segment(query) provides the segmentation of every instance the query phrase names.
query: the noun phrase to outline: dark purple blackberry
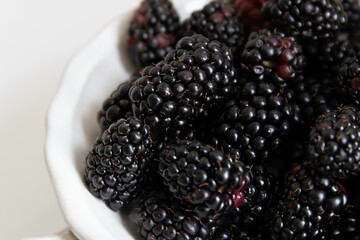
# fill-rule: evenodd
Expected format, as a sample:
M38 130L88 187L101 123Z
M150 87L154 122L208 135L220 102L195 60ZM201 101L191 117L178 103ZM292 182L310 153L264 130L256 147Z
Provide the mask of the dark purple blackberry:
M351 45L350 41L342 36L338 36L334 39L330 40L329 39L318 41L317 46L316 44L317 49L314 56L308 56L309 62L307 67L312 69L313 73L314 71L323 75L326 74L336 76L344 60L348 57L353 57L356 55L354 50Z
M230 213L231 217L232 218L236 217L237 225L244 226L253 226L261 224L265 224L265 214L270 208L276 200L277 195L278 191L278 183L276 178L272 174L268 173L264 167L260 165L255 165L250 168L249 173L249 182L247 187L244 192L244 199L241 204Z
M285 35L275 30L274 32L266 29L264 29L257 32L251 33L245 46L245 49L242 54L242 67L246 72L246 73L253 81L260 82L270 82L279 87L287 87L301 80L302 70L305 65L305 58L302 52L301 46L297 44L294 38Z
M333 38L335 34L347 24L347 15L340 0L279 0L275 1L268 1L264 3L262 11L265 18L269 20L275 26L295 37L298 36L303 39L307 39L316 40L320 39Z
M347 57L343 62L338 72L338 79L340 87L340 94L344 101L358 105L360 104L360 67L359 58L357 57Z
M277 207L274 211L269 229L271 238L275 240L284 239L288 240L295 239L332 239L332 223L337 222L347 204L347 196L343 187L332 179L325 176L317 175L316 170L299 165L295 167L286 175L284 189L280 196Z
M334 109L335 109L341 105L341 101L338 96L338 91L337 78L329 74L319 74L311 72L312 73L305 73L304 80L297 85L295 89L294 97L294 101L299 105L301 112L302 117L307 125L308 126L312 126L315 120L315 118Z
M327 235L331 235L334 239L344 239L359 240L360 238L360 211L354 207L350 205L342 212L342 213L338 218L338 220L331 224L330 228L329 226L330 232L331 233Z
M137 218L139 229L139 233L143 239L162 239L166 240L179 239L183 239L192 240L190 239L205 240L210 239L215 229L213 221L209 220L201 220L191 212L187 211L185 206L181 205L180 201L174 198L168 194L162 191L152 191L141 197L139 205L137 209Z
M176 48L168 53L165 60L160 62L154 66L149 66L144 69L140 78L135 81L129 92L129 96L133 103L133 108L135 116L141 115L142 119L154 129L160 130L164 132L170 129L185 129L196 117L206 115L208 110L213 108L218 105L225 99L231 96L236 89L235 87L236 79L235 72L229 48L217 41L210 41L209 39L199 35L195 35L190 37L184 37L177 43Z
M348 21L345 30L348 32L352 31L353 29L357 28L357 26L360 21L360 10L359 1L357 0L340 0L343 6L344 10L347 13L348 17Z
M167 0L144 0L136 11L131 21L126 40L126 46L133 60L139 68L140 67L147 66L162 60L169 51L175 46L177 38L177 33L179 26L179 17L177 12L173 7L171 1Z
M309 142L307 147L308 159L314 167L315 169L324 174L333 176L334 177L346 177L360 174L360 112L354 108L345 106L318 117L316 120L314 127L311 131L309 137Z
M192 141L184 140L179 143L174 145L166 146L160 156L159 171L163 178L165 183L174 196L193 205L194 212L201 218L212 218L232 210L238 206L244 200L244 191L246 188L249 180L248 171L248 167L241 162L235 160L232 156L226 155L222 152L214 149L210 146L197 141Z
M212 239L213 240L261 240L266 239L265 236L267 236L265 232L260 227L258 228L251 228L233 223L228 223L227 225L219 226L218 226Z
M128 81L122 83L118 86L116 90L112 92L112 94L103 102L102 107L100 114L99 124L102 131L106 130L111 124L122 118L126 119L133 116L132 109L132 103L128 95L131 84L138 78L139 74L133 74Z
M150 135L150 128L142 123L139 119L133 117L126 119L121 119L114 123L97 138L96 142L89 153L86 158L85 181L91 193L96 197L101 199L113 210L117 210L128 205L138 194L143 183L144 175L149 166L148 160L152 143Z
M230 152L233 148L238 148L241 154L241 159L248 164L259 163L263 161L269 161L273 160L275 156L280 156L286 148L285 146L291 143L297 135L297 131L303 124L300 116L300 112L297 105L288 102L288 99L280 89L276 88L273 84L264 82L259 83L245 79L241 86L241 92L236 100L232 100L223 106L223 110L219 112L211 131L205 136L205 140L210 144L226 152Z
M184 21L182 26L183 30L183 34L181 35L187 36L195 34L201 34L210 39L211 40L217 40L231 48L234 58L240 57L243 48L245 43L245 35L242 24L238 22L235 11L235 7L231 4L227 4L223 2L218 0L219 1L213 1L204 6L202 10L197 11L193 12L190 18Z

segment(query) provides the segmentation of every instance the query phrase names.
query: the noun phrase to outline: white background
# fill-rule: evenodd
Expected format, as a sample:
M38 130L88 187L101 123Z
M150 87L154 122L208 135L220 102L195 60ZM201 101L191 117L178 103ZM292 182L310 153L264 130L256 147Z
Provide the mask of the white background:
M63 71L71 57L93 38L108 21L116 17L119 11L128 2L123 0L17 0L0 0L0 117L0 239L11 240L45 235L60 230L66 226L55 197L46 168L43 151L45 136L45 118L47 110L60 82Z

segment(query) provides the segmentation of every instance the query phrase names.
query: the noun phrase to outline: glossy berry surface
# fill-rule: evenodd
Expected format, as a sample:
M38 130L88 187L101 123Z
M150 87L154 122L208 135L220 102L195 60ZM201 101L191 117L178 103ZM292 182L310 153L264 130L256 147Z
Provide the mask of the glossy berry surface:
M133 109L135 117L140 115L153 129L159 129L164 132L171 128L178 129L183 129L200 116L206 115L208 110L214 108L227 98L231 96L236 89L236 73L233 64L229 48L217 41L211 41L207 38L200 35L192 35L194 36L182 38L176 45L176 49L171 51L167 54L166 59L153 66L146 67L142 72L142 76L135 81L129 92L129 96L133 103Z
M113 210L118 210L128 205L138 194L142 186L144 175L149 166L149 162L148 158L150 154L150 150L152 143L150 136L150 131L149 127L144 125L139 119L132 117L126 120L121 119L114 123L97 138L96 142L89 153L86 158L85 181L90 192L96 197L102 200Z
M309 143L307 148L309 160L314 167L323 174L330 175L334 177L346 177L360 174L360 115L356 108L355 108L345 106L318 117L313 128L310 133L309 138Z
M184 140L177 144L165 147L160 157L159 171L170 191L176 197L193 205L194 212L201 218L208 218L228 212L240 205L244 198L244 192L249 182L248 169L242 162L236 160L220 151L214 149L210 146L197 141L192 141Z
M179 17L177 12L173 7L171 1L167 0L143 0L143 1L132 18L126 39L126 46L134 63L139 67L143 67L162 60L168 52L175 46L177 39L177 33L179 25Z

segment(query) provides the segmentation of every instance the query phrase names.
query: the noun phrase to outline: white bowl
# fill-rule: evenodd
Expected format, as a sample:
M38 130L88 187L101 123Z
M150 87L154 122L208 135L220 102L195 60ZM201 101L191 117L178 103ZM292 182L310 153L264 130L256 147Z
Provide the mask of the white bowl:
M100 132L96 117L97 112L101 107L103 101L121 82L126 80L133 70L125 49L118 46L124 46L124 37L132 11L141 1L129 1L123 9L119 9L119 18L111 21L97 37L72 59L65 71L61 85L50 107L47 118L47 135L45 147L45 153L47 164L59 203L69 228L78 239L87 240L97 240L101 239L112 240L118 239L127 240L138 238L135 225L130 222L126 212L119 213L111 211L104 203L91 195L85 186L83 178L85 163L85 158L96 137ZM201 8L209 0L176 0L174 4L182 18L187 17L193 10Z

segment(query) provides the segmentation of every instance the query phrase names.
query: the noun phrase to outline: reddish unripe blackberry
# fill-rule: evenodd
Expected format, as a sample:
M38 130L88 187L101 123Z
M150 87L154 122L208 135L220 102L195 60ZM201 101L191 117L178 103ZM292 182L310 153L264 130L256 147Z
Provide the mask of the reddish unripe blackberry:
M165 183L174 196L193 205L194 212L201 218L212 218L230 211L239 206L244 199L244 192L249 182L248 169L242 162L236 161L233 157L211 147L198 141L192 141L184 140L177 144L166 146L160 156L159 171L163 178Z
M231 4L227 4L222 1L216 0L218 1L213 1L205 5L202 10L197 11L193 12L190 18L184 21L182 25L183 36L187 36L195 34L201 34L210 39L211 40L217 40L231 48L234 58L240 57L242 49L243 49L245 42L246 35L245 35L242 24L238 22L235 11L235 7Z
M270 82L277 85L279 87L285 87L301 80L302 70L305 65L305 58L303 54L301 46L297 43L293 37L289 37L280 32L263 29L262 31L251 33L245 46L242 56L242 66L248 76L253 80L259 82Z
M142 123L139 119L132 117L126 120L121 119L114 123L98 137L95 143L86 158L85 181L91 193L96 197L102 200L113 210L117 210L128 205L138 194L141 189L143 183L144 175L149 166L148 159L152 145L152 141L150 135L150 128Z
M100 127L102 131L106 130L111 124L122 118L126 119L133 116L132 109L132 103L129 97L129 90L131 86L132 82L133 82L139 77L138 73L131 75L128 81L121 83L117 88L102 104L102 108L99 114L99 121Z
M139 206L137 209L137 221L139 228L139 233L142 239L162 239L166 240L181 239L192 240L190 239L205 240L210 239L215 229L214 222L210 220L202 220L193 213L189 211L186 211L186 206L182 205L180 201L174 198L164 191L160 191L152 190L152 191L144 194L139 201Z
M314 126L310 133L307 147L308 159L315 169L323 174L329 175L335 177L345 177L354 176L360 174L360 114L357 109L345 106L322 115L317 118Z
M264 2L262 11L265 18L269 20L273 25L293 36L297 36L303 39L308 39L315 40L329 38L333 38L337 32L339 32L347 23L347 15L343 8L340 0L279 0L275 1Z
M347 196L343 187L331 178L322 175L318 175L314 169L299 165L295 167L286 175L284 188L282 192L277 206L274 210L273 217L271 221L271 226L269 227L271 239L277 240L282 239L286 240L297 239L332 239L332 235L331 231L333 223L338 221L339 216L343 213L347 205Z
M207 38L200 35L194 35L194 36L182 38L176 45L176 49L171 51L167 54L166 59L153 66L146 67L142 72L142 76L135 81L129 92L129 96L133 103L133 109L135 117L140 115L153 129L159 129L166 132L170 129L183 129L200 116L206 115L208 110L220 105L221 102L233 95L236 90L235 86L237 82L236 75L229 48L217 41L211 41Z
M131 21L126 40L126 46L133 60L139 68L141 67L156 63L164 58L167 53L175 46L177 38L177 33L179 26L179 17L177 12L173 7L171 1L167 0L143 0L143 1L135 13Z
M243 24L245 28L248 33L255 31L257 31L264 28L270 29L271 28L271 24L269 21L265 20L263 16L261 11L264 0L237 0L235 4L236 6L236 12L238 17L238 21Z
M344 101L358 105L360 104L360 67L359 58L357 57L347 57L343 62L338 72L338 80L340 87L340 94Z

